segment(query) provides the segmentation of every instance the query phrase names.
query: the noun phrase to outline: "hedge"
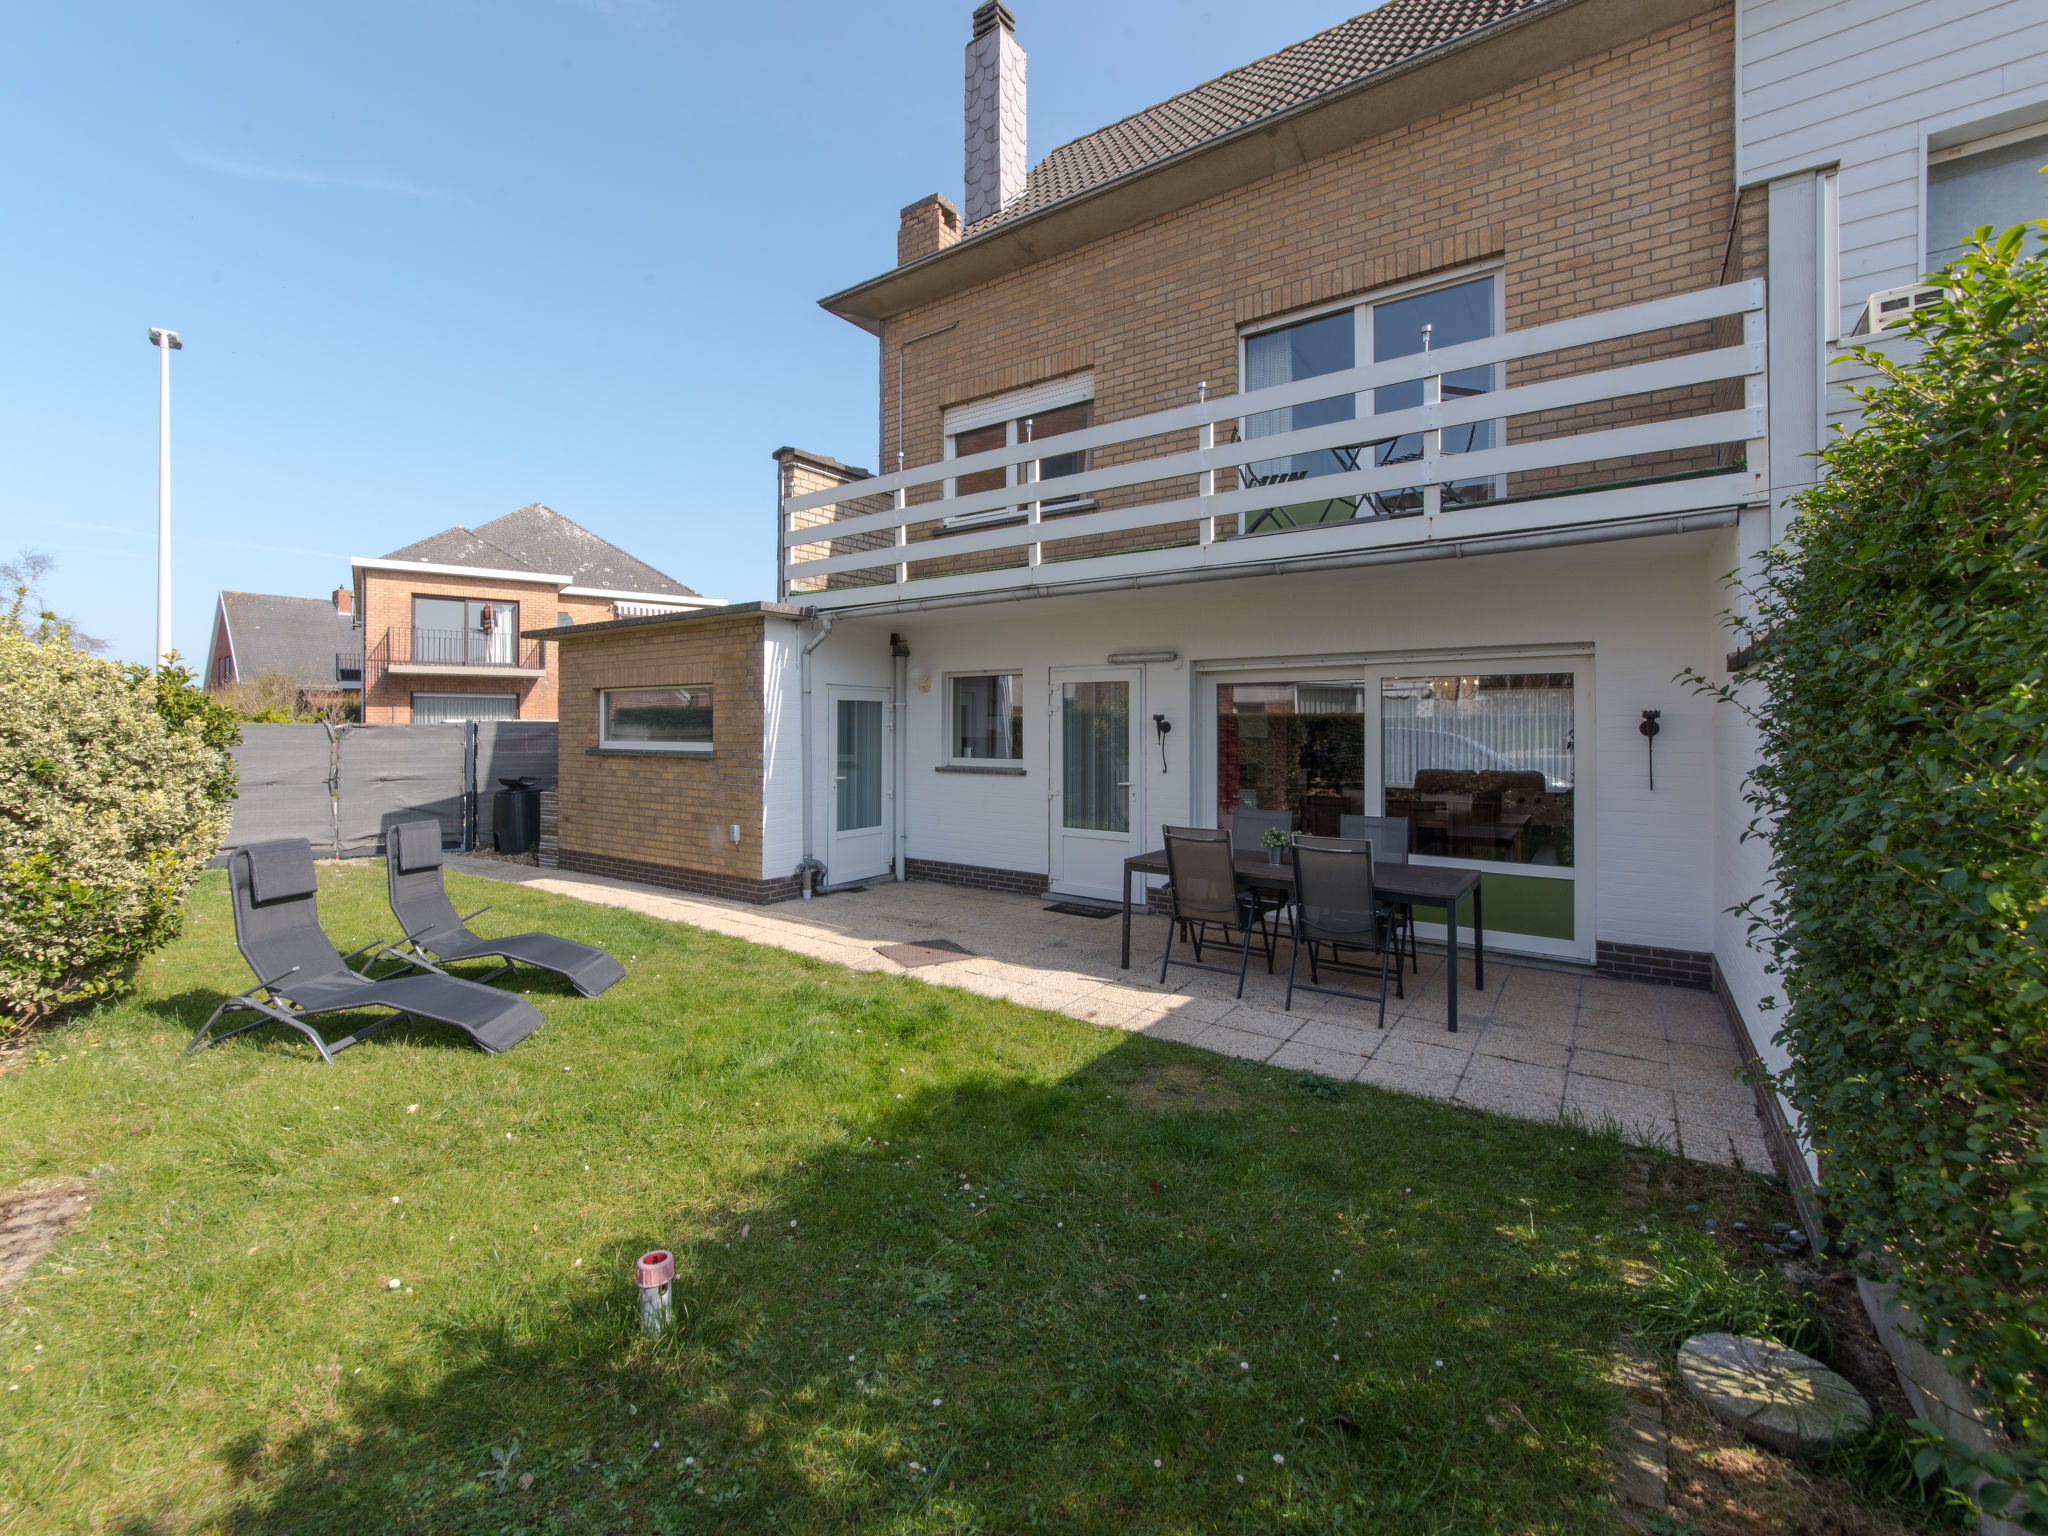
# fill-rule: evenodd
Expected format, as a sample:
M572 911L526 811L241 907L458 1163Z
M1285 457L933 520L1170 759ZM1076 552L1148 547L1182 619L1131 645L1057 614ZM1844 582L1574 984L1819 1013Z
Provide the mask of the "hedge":
M1920 344L1855 351L1880 377L1857 392L1863 423L1824 449L1825 478L1802 498L1790 541L1765 555L1741 629L1756 657L1746 679L1725 693L1752 710L1762 751L1747 793L1772 852L1772 889L1746 907L1782 981L1788 1069L1779 1082L1820 1157L1827 1208L1868 1274L1891 1281L1922 1319L1926 1342L1949 1357L2003 1424L2016 1454L1973 1458L1958 1445L1925 1456L1991 1508L2035 1531L2048 1530L2048 1140L2048 596L2048 267L2039 256L2047 222L1979 240L1944 276L1948 298L1914 325Z

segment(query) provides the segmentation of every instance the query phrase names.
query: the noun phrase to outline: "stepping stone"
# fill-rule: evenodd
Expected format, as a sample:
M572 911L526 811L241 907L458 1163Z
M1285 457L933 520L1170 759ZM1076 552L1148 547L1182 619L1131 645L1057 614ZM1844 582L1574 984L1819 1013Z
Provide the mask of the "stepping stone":
M1872 1413L1861 1394L1848 1381L1801 1352L1762 1340L1725 1333L1710 1333L1687 1340L1678 1353L1676 1370L1688 1393L1713 1415L1770 1448L1794 1455L1815 1456L1838 1442L1853 1439L1869 1428Z

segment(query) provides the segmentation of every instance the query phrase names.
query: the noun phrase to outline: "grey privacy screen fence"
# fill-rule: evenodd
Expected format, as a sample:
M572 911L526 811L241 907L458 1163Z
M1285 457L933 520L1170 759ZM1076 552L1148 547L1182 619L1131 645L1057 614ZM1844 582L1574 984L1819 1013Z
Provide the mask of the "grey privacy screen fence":
M345 857L381 853L389 826L429 815L441 822L444 846L467 849L476 846L480 824L488 836L490 798L501 778L531 777L550 788L556 782L558 727L553 721L487 721L414 725L244 724L242 744L233 750L241 781L224 850L279 838L305 837L319 853Z

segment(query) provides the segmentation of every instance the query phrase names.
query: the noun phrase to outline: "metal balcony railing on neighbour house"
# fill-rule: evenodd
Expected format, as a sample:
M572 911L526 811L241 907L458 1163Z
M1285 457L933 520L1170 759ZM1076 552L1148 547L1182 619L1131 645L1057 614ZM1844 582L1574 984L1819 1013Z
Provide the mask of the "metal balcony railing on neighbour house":
M387 629L381 641L370 648L369 661L379 671L426 673L440 671L483 669L540 673L545 670L544 641L521 639L513 630L440 630L397 626Z
M1561 537L1590 540L1725 524L1766 494L1764 284L1751 280L1559 321L1062 434L1062 453L1091 453L1091 467L1058 479L1061 501L1089 498L1078 511L1027 499L1044 445L1018 444L787 498L781 503L779 580L784 599L833 608L1265 572L1427 556L1431 545L1463 553ZM955 478L1015 466L1010 485L954 495ZM1373 401L1416 396L1421 404L1374 412ZM1299 405L1320 424L1287 430Z
M337 683L348 684L359 684L362 680L364 665L364 655L360 651L351 653L335 653L335 679Z

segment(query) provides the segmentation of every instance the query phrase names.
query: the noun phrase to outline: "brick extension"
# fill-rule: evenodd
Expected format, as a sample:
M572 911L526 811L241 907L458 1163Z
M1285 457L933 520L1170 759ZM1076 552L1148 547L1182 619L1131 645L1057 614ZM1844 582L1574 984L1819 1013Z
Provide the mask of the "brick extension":
M747 901L775 900L797 892L792 880L762 879L764 614L739 610L670 621L633 622L588 633L567 630L558 644L560 684L559 831L561 867L608 874ZM599 740L599 693L605 688L706 685L713 687L713 752L703 757L590 751ZM741 841L730 839L733 824L741 827Z
M1596 940L1595 968L1598 974L1615 979L1708 991L1715 987L1715 961L1712 953Z

